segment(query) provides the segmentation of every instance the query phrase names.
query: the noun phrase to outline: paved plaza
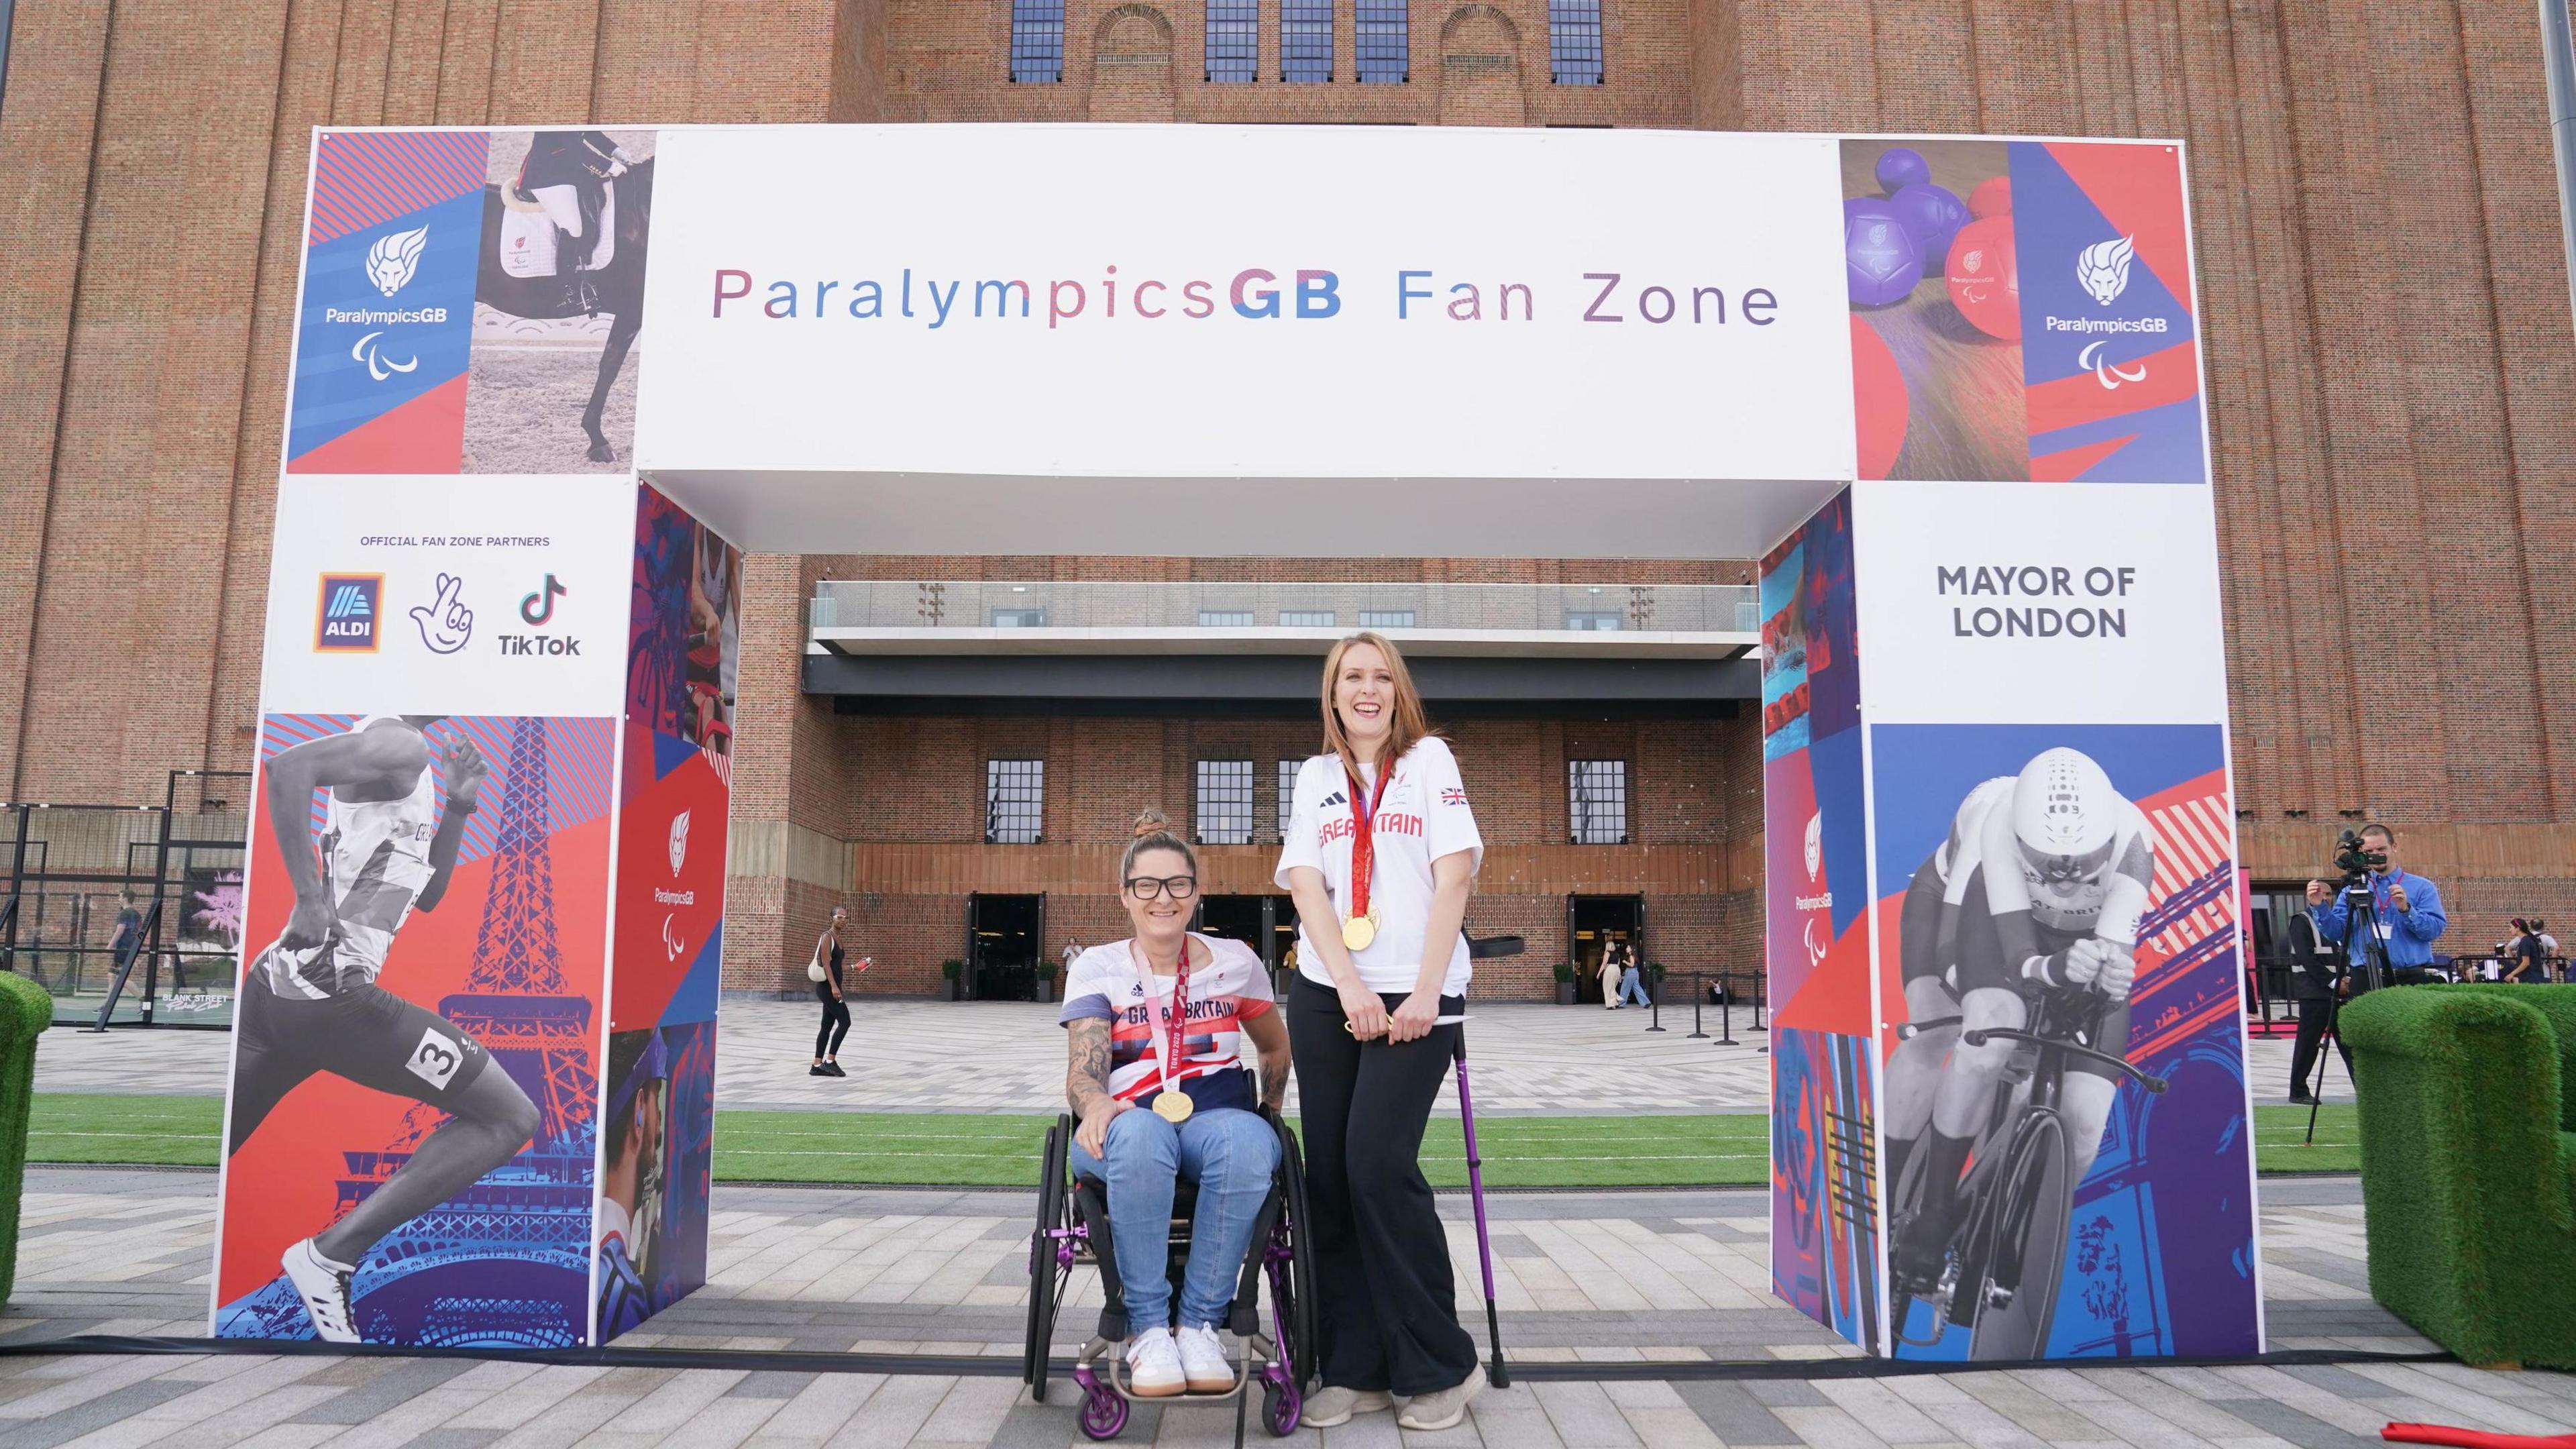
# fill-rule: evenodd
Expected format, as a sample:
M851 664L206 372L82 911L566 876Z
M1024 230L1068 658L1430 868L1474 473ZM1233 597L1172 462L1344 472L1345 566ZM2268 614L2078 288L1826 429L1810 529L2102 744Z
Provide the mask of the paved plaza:
M417 1449L791 1446L1080 1445L1068 1392L1032 1405L1013 1379L1024 1311L1027 1193L727 1186L717 1185L710 1283L621 1344L940 1356L921 1374L783 1372L765 1368L551 1367L448 1359L198 1356L0 1358L0 1449L353 1445ZM1384 1414L1288 1441L1305 1446L1810 1446L1831 1449L1901 1446L2357 1449L2393 1418L2545 1434L2576 1429L2576 1376L2378 1362L2292 1367L2118 1368L1842 1379L1802 1377L1798 1364L1852 1351L1768 1297L1763 1195L1732 1191L1510 1194L1493 1199L1505 1341L1514 1360L1547 1377L1481 1396L1467 1427L1440 1435L1401 1434ZM18 1287L0 1327L0 1345L79 1333L203 1334L216 1179L207 1172L43 1168L31 1170ZM2264 1214L2267 1311L2275 1348L2407 1353L2429 1348L2365 1296L2357 1184L2326 1178L2267 1185ZM1140 1408L1124 1443L1210 1447L1231 1439L1229 1411ZM1443 1197L1463 1294L1477 1293L1467 1200ZM1059 1324L1059 1354L1084 1334L1098 1300L1088 1272ZM1688 1377L1709 1360L1778 1364L1778 1377L1720 1380ZM958 1354L1010 1362L1000 1377L950 1373ZM1622 1366L1619 1382L1582 1377L1591 1364Z
M810 1002L728 999L722 1005L717 1101L721 1107L981 1113L1061 1111L1064 1051L1054 1006L1025 1003L961 1003L855 998L852 1029L840 1056L847 1080L809 1077L816 1007ZM1708 1039L1693 1039L1690 1009L1663 1011L1664 1032L1650 1032L1645 1011L1470 1001L1468 1030L1477 1111L1495 1116L1758 1112L1767 1108L1768 1059L1745 1011L1733 1014L1734 1046L1719 1044L1720 1017L1713 1008L1701 1013ZM59 1027L38 1037L39 1091L221 1095L230 1042L229 1033L168 1030L85 1033ZM2257 1103L2286 1100L2290 1042L2258 1038L2250 1055ZM2329 1070L2328 1101L2350 1101L2350 1085L2338 1061ZM1455 1111L1454 1088L1444 1088L1441 1110Z
M762 1368L563 1367L451 1359L213 1355L0 1357L0 1449L353 1445L426 1449L790 1446L1081 1445L1068 1389L1034 1405L1016 1383L1033 1200L1021 1190L716 1186L710 1283L620 1344L919 1357L922 1373L819 1373ZM1657 1446L2102 1446L2332 1449L2372 1442L2386 1421L2420 1419L2532 1434L2576 1430L2576 1377L2389 1362L2218 1368L2120 1368L1816 1379L1799 1365L1855 1353L1769 1293L1767 1198L1757 1190L1498 1193L1490 1202L1504 1342L1530 1375L1478 1399L1469 1424L1444 1435L1403 1434L1385 1414L1295 1436L1298 1445ZM729 1107L1043 1113L1060 1100L1061 1042L1050 1006L859 1000L842 1082L805 1076L812 1007L737 999L726 1002L718 1100ZM30 1171L17 1289L0 1323L0 1346L84 1334L203 1335L217 1182L211 1171L39 1167ZM1480 1003L1470 1027L1480 1111L1546 1114L1762 1111L1768 1060L1740 1017L1735 1047L1690 1037L1686 1010L1648 1034L1644 1013ZM2263 1190L2266 1313L2273 1347L2369 1354L2431 1349L2367 1297L2358 1183L2315 1178L2267 1181ZM219 1094L230 1040L220 1033L52 1031L39 1038L39 1090ZM1123 1443L1203 1446L1231 1441L1230 1410L1140 1407ZM1441 1198L1467 1321L1483 1319L1469 1200ZM1087 1336L1100 1296L1087 1269L1057 1325L1060 1357ZM2286 1090L2286 1042L2254 1044L2258 1101ZM1693 1377L1747 1362L1777 1366L1763 1377ZM995 1363L996 1375L956 1374L961 1355Z

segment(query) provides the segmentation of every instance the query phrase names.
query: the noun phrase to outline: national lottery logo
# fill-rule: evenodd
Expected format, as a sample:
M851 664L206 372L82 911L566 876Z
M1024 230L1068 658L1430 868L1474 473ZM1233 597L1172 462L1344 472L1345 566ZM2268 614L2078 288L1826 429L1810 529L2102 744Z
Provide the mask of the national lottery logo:
M314 648L317 652L348 653L376 653L381 645L378 630L383 574L326 574L321 575L317 626Z

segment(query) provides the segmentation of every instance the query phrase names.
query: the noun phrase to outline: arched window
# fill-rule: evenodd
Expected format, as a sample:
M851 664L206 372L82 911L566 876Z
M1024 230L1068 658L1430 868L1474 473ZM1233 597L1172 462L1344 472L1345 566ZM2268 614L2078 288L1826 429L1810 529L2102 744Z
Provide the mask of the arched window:
M1409 33L1407 0L1357 0L1355 53L1358 79L1361 83L1405 83L1409 78Z
M1597 86L1604 83L1604 45L1601 0L1549 0L1551 79L1554 84Z
M1010 78L1015 83L1053 84L1061 82L1064 50L1065 0L1013 0L1010 51Z
M1282 80L1293 83L1321 83L1333 80L1334 58L1332 0L1282 0L1281 41Z
M1206 80L1211 83L1250 83L1257 79L1258 49L1258 0L1207 0L1205 28Z

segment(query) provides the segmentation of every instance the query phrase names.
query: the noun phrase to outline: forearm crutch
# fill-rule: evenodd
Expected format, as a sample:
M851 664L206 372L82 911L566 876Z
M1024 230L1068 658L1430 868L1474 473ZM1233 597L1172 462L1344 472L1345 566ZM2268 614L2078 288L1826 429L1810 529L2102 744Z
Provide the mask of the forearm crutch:
M1474 1128L1464 1030L1461 1024L1457 1029L1455 1057L1465 1151L1482 1274L1491 1356L1488 1368L1489 1381L1496 1389L1509 1387L1509 1370L1499 1344L1499 1325L1494 1275L1481 1179L1481 1162Z

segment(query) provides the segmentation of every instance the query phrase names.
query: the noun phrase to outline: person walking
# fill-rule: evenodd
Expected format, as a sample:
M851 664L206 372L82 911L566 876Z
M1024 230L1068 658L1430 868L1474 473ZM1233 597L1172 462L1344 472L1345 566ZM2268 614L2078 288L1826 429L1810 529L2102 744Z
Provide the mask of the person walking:
M1460 1424L1479 1385L1476 1346L1457 1318L1450 1251L1418 1154L1432 1105L1456 1055L1472 961L1461 926L1483 847L1456 762L1446 742L1429 731L1420 697L1394 645L1366 630L1339 640L1327 657L1320 694L1325 751L1301 765L1276 878L1298 905L1300 966L1286 1011L1306 1139L1309 1229L1317 1271L1322 1389L1305 1404L1305 1422L1328 1429L1407 1397L1399 1426L1431 1432Z
M837 1064L837 1052L851 1026L851 1016L844 995L844 953L839 934L846 921L846 907L834 906L829 923L817 941L808 974L823 1009L810 1076L845 1078L847 1074Z
M1607 1010L1617 1010L1620 1006L1619 986L1620 982L1619 949L1615 942L1604 946L1601 966L1598 972L1603 1005Z
M1652 1004L1643 982L1643 971L1632 944L1622 943L1620 950L1622 966L1620 993L1622 1004L1633 1004L1640 1007L1648 1007Z

